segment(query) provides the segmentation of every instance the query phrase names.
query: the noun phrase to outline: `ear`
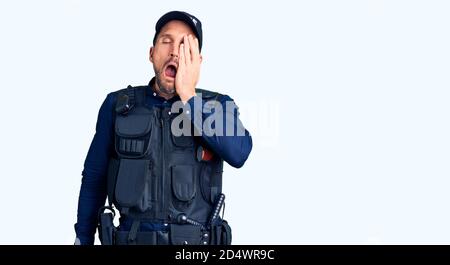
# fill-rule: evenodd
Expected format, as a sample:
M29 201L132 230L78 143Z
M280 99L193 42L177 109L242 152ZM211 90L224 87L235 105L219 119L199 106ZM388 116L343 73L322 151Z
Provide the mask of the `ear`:
M200 53L200 63L202 63L203 57Z
M153 63L153 59L154 47L152 47L154 46L150 47L149 55L149 59L151 63Z

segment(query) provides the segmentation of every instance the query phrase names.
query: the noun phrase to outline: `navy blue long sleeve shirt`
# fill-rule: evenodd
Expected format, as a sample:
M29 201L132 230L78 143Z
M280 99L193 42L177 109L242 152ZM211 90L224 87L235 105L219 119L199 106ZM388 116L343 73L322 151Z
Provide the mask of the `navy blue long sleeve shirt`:
M115 104L117 97L117 91L108 94L99 110L95 133L87 155L82 173L82 180L78 204L77 222L75 225L75 231L82 244L93 244L95 232L97 224L97 216L99 208L105 204L107 194L106 185L106 179L108 162L114 150L114 116ZM252 147L252 139L249 133L243 126L239 118L239 114L236 106L231 98L227 95L223 95L216 99L221 104L224 111L223 120L222 133L211 134L204 130L201 136L203 140L208 146L212 150L231 166L238 168L244 164L250 154ZM195 108L194 104L201 103L201 107L205 105L205 101L198 96L194 96L188 102L191 111L186 113L190 119L194 127L200 131L206 127L202 124L210 115L214 115L217 107L209 111L207 107L203 108ZM150 108L154 106L165 107L170 107L175 102L181 99L177 96L167 100L157 95L153 90L154 77L150 82L147 88L146 105ZM232 134L226 132L233 125ZM219 128L216 123L215 129Z

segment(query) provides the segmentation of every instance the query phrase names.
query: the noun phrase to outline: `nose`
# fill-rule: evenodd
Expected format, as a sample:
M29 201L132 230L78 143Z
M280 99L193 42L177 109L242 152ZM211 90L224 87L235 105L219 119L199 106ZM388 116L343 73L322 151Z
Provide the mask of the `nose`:
M179 47L176 46L178 45L173 45L172 52L171 50L170 57L172 57L177 58L179 53Z

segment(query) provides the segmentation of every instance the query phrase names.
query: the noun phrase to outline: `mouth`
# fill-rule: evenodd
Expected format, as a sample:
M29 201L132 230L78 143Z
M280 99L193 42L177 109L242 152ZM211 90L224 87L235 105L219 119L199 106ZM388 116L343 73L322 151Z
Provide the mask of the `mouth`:
M164 73L165 77L166 77L174 79L176 75L177 71L177 67L178 67L176 63L172 62L171 62L167 64L164 70Z

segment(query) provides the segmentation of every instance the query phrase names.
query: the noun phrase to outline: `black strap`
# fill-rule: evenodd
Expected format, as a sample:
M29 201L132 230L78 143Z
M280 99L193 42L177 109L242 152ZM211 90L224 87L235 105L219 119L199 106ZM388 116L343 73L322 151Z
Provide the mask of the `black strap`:
M126 93L128 96L129 97L130 109L135 105L135 88L134 88L130 85L129 85L126 90Z
M125 213L123 212L120 213L127 215L127 217L134 219L144 219L148 220L161 219L165 219L162 217L166 215L163 213L156 213L153 211L148 212L144 212L136 211L132 209L126 208L127 209Z
M134 99L133 99L136 105L145 105L146 91L147 88L148 90L148 86L141 86L137 87L134 87L133 96L134 94Z
M138 232L140 224L140 220L136 219L134 219L132 224L128 235L128 244L132 245L137 243L136 242L137 232Z

